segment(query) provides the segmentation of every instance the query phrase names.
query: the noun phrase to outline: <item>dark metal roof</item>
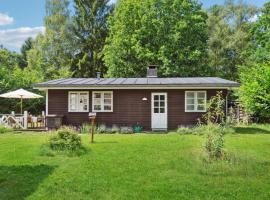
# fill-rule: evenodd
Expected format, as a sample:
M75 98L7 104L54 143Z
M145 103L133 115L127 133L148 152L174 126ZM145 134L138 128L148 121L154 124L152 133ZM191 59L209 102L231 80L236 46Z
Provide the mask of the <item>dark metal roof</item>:
M118 87L155 87L159 86L192 87L239 87L239 83L232 81L216 77L194 77L190 78L99 78L101 79L95 78L64 78L35 84L34 87L39 88L51 88L58 87L62 88L77 87Z

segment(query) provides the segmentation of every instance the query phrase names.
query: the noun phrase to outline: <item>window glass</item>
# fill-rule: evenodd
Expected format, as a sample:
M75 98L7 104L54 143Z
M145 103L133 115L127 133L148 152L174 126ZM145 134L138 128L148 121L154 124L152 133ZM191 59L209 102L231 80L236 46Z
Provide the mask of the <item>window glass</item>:
M195 98L195 93L193 92L187 92L186 94L186 98Z
M195 104L195 100L193 99L188 99L186 100L187 104Z
M112 92L93 92L93 109L94 113L96 111L102 112L107 111L112 111L113 103L113 99Z
M198 105L197 108L197 110L201 111L205 110L205 106L203 105Z
M197 100L198 104L205 104L205 99L199 99Z
M204 99L205 97L205 92L197 92L197 96L198 100L199 98Z
M89 93L87 92L70 92L69 95L69 111L72 112L88 112L89 108Z
M110 111L111 110L111 106L109 105L105 105L104 108L104 110L106 110Z
M159 108L154 108L154 113L159 113Z
M195 106L193 105L187 105L187 110L194 110Z
M111 102L111 99L104 99L104 104L109 104L110 106Z
M164 101L160 101L160 107L165 107L165 102Z
M165 100L165 96L164 95L160 95L160 100Z
M186 111L191 112L202 112L206 110L206 92L204 91L187 91L185 97L185 107Z

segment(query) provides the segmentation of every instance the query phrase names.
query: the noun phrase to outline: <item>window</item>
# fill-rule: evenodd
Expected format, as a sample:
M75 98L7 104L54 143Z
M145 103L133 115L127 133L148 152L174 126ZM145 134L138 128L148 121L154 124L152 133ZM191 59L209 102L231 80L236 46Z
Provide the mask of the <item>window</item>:
M111 91L104 91L100 92L95 91L92 95L92 99L93 103L92 104L92 108L93 112L112 112L113 110L113 92Z
M89 92L79 92L75 91L77 92L69 92L69 112L88 112L89 110Z
M206 91L186 91L185 94L185 112L206 112Z

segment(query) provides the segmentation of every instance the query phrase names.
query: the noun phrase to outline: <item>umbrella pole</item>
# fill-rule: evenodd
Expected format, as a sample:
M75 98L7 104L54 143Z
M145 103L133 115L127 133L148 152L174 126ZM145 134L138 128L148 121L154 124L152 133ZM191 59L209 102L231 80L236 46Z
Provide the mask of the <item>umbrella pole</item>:
M23 98L21 96L21 114L23 114Z

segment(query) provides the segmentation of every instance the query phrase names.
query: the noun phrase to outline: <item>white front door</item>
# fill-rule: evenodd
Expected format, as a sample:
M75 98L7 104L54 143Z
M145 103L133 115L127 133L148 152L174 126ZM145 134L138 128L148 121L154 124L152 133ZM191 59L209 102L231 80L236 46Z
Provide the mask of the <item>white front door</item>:
M151 101L151 105L152 121L151 119L152 130L167 130L167 93L152 93Z

